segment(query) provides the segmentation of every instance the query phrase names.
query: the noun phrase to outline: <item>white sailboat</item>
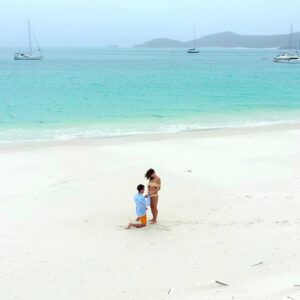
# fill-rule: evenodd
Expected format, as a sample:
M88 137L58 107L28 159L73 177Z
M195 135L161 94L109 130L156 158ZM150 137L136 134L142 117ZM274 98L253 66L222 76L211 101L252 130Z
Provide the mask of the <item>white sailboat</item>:
M36 37L34 33L31 28L30 22L28 19L28 30L29 48L29 52L27 53L20 53L22 52L16 53L14 55L14 59L17 60L41 60L43 59L43 55L40 47ZM39 55L34 55L32 51L32 36L33 36L38 48Z
M294 37L293 32L293 24L291 24L291 28L289 44L289 52L281 53L280 53L275 57L273 61L277 63L283 63L296 64L300 64L300 54L297 49L297 41L296 44L296 51L293 51L294 47L293 38Z
M188 53L199 53L199 49L198 51L195 46L196 32L196 26L194 22L193 27L193 48L188 49L187 52Z

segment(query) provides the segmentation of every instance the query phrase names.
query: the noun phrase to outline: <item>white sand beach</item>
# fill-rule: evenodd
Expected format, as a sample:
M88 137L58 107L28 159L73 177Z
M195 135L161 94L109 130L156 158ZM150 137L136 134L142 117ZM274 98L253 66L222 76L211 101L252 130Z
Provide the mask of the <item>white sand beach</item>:
M50 142L2 144L0 148L0 263L0 299L52 300L145 299L252 299L300 299L300 125L277 125L279 126L193 131L174 134L134 136L115 138ZM141 229L124 230L125 225L136 219L133 198L137 184L146 182L143 176L147 168L154 168L162 180L162 189L160 193L158 223ZM229 284L224 286L215 281Z

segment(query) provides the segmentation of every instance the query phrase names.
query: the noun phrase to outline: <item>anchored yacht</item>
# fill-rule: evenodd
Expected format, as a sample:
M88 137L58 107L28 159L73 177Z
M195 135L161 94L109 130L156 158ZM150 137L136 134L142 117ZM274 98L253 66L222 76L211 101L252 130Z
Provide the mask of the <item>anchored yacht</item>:
M289 41L289 48L290 48L288 52L280 53L273 59L274 62L279 63L289 63L291 64L300 63L300 54L297 50L297 43L294 39L293 28L293 24L291 24L290 38ZM296 44L296 50L292 50L294 49L294 44Z
M187 53L200 53L198 52L200 51L195 48L191 48L187 50Z
M281 53L277 55L274 59L274 62L279 63L300 63L300 54L297 52L287 52L285 53Z
M193 27L193 48L188 49L187 52L188 53L199 53L199 49L198 51L195 46L196 30L196 26L194 22Z
M32 29L31 28L30 22L28 19L28 35L29 45L29 49L28 53L20 53L22 52L16 53L14 55L14 59L17 60L41 60L43 59L43 55L40 47L36 37ZM32 51L32 36L33 36L38 48L39 55L34 55Z

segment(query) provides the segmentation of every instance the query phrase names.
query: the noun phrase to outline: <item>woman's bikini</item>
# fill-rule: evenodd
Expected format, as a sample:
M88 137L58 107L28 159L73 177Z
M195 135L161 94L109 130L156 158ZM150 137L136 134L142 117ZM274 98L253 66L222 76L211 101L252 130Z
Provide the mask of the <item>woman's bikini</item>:
M153 182L149 182L148 185L148 187L160 187L160 184ZM156 194L152 194L149 196L154 197L158 196L158 193L154 193Z

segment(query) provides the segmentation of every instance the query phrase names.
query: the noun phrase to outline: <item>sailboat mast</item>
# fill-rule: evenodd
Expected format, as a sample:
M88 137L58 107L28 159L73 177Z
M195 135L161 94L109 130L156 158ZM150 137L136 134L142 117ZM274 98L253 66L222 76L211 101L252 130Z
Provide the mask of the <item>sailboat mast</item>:
M194 21L193 26L193 48L195 48L195 44L196 30L196 26Z
M293 40L292 41L293 37L293 22L291 25L290 34L289 47L290 49L288 50L292 51L293 45L292 46Z
M28 31L29 45L29 54L32 55L32 48L31 37L31 33L30 22L28 19Z

